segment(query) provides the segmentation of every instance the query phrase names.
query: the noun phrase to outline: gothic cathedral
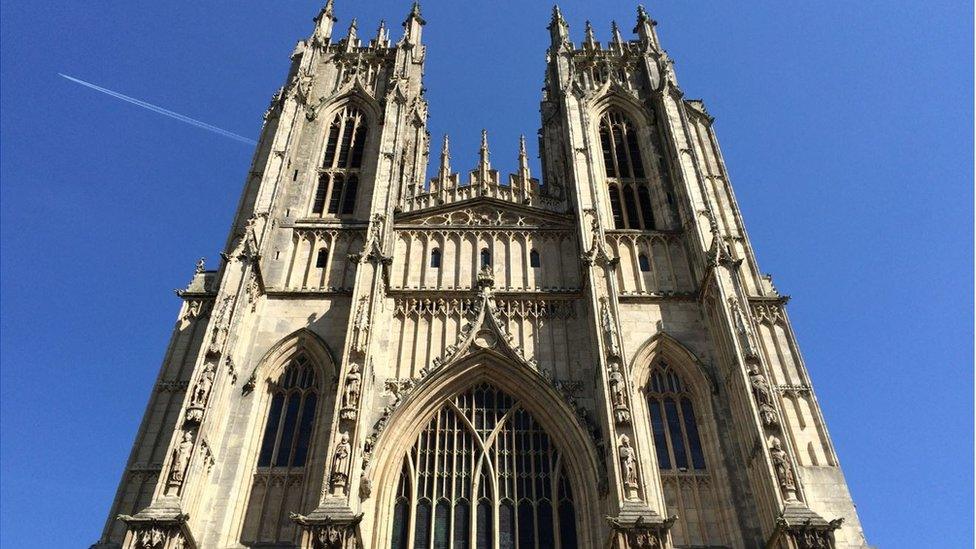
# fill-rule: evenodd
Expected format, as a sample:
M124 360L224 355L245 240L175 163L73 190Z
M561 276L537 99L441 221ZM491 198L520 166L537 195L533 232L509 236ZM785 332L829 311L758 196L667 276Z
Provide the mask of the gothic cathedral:
M581 43L574 43L558 7L553 9L538 138L543 174L531 175L523 138L515 172L504 178L493 166L484 132L477 165L464 176L452 170L448 139L432 144L439 162L435 177L425 181L430 150L424 89L424 19L414 3L396 40L382 24L373 38L359 37L355 20L339 38L331 0L293 52L287 83L273 97L219 268L208 271L201 261L185 290L179 318L98 547L131 549L254 548L358 549L699 548L867 548L858 518L779 292L758 268L704 103L684 97L648 12L638 7L634 38L624 38L615 23L608 43L598 43L588 23Z

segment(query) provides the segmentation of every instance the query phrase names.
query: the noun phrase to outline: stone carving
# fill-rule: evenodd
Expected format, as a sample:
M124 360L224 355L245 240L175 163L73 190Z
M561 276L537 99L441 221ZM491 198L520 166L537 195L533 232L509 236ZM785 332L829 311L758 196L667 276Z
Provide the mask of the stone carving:
M631 414L628 406L625 381L618 364L615 360L611 362L610 371L608 375L611 400L613 407L615 420L617 424L626 424L630 422L631 418Z
M751 388L759 409L759 413L762 421L765 426L770 428L777 427L779 423L778 415L774 406L773 394L768 383L757 366L753 365L749 370L749 380Z
M366 342L370 324L368 308L369 303L368 296L362 295L359 300L354 321L353 330L352 349L360 354L366 351Z
M141 531L136 536L138 540L137 542L140 549L152 549L161 548L166 539L166 536L163 531L156 527L152 527Z
M736 330L739 335L747 360L754 361L758 360L758 353L752 339L752 335L737 299L731 296L728 300L730 310L732 315Z
M355 419L360 398L362 381L362 376L358 363L352 363L346 377L343 390L342 401L341 418L346 419Z
M609 357L620 357L620 349L617 337L617 331L615 321L610 310L608 300L605 296L600 298L601 308L601 324L604 336L605 344Z
M333 495L343 495L348 481L348 469L351 452L351 447L348 433L342 433L333 456L331 471L331 482Z
M192 431L185 431L180 442L174 450L169 480L172 485L180 485L184 481L185 475L192 453L194 444Z
M194 386L193 392L191 398L191 406L203 406L207 400L214 382L216 368L214 363L208 361L205 365L203 370L197 382Z
M225 296L220 302L217 308L213 321L211 335L207 350L208 354L219 354L222 350L223 346L226 341L229 328L231 313L235 299L233 296Z
M770 448L769 450L779 483L787 500L796 500L796 481L792 465L789 456L782 447L781 442L776 436L770 438L769 444Z
M618 450L622 476L625 485L626 499L637 499L638 480L637 463L636 453L631 445L627 435L620 435Z

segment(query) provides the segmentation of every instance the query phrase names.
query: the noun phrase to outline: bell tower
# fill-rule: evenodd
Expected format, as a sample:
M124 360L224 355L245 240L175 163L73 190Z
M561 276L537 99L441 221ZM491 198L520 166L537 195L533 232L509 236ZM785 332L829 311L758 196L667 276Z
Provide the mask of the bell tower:
M863 547L864 539L784 309L789 297L777 293L768 275L760 275L716 140L711 117L700 100L686 99L678 84L672 60L661 47L654 19L639 5L633 39L625 40L616 21L611 24L608 42L601 44L588 20L578 46L569 39L569 26L557 6L553 10L543 99L540 144L547 186L560 189L577 215L591 327L599 342L598 417L608 439L608 514L617 547L700 546ZM683 372L676 364L683 353L695 372ZM696 376L707 396L691 397ZM697 427L679 422L697 416Z
M558 7L552 10L538 139L543 174L531 174L525 137L511 144L511 171L499 170L507 157L482 129L478 160L464 178L452 168L449 138L443 137L435 177L425 180L430 147L423 85L425 21L418 3L412 4L395 39L383 21L371 32L354 19L340 26L331 0L293 51L286 84L273 95L220 264L211 271L200 261L188 285L177 291L183 305L102 536L95 548L158 549L261 547L317 549L613 547L617 549L698 547L857 548L867 546L785 309L787 300L759 270L703 101L685 98L649 14L640 6L632 33L612 22L604 42L588 21L578 43Z

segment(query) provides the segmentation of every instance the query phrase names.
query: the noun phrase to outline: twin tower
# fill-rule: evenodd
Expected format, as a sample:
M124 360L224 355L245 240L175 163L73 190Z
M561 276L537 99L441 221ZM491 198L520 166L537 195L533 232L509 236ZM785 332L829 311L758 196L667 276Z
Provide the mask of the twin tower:
M425 180L430 151L423 83L425 21L415 3L397 40L382 25L373 37L361 37L354 21L340 38L331 0L315 19L314 32L294 49L286 85L273 96L228 240L216 271L199 264L189 286L177 292L184 303L98 547L155 549L243 547L513 549L544 548L865 548L863 533L785 310L787 300L757 266L706 109L701 101L685 99L647 11L638 7L633 37L613 26L609 42L598 43L588 23L582 43L574 43L558 7L552 13L538 143L543 173L532 177L523 142L517 172L504 179L491 165L485 137L477 166L463 179L451 169L446 139L435 178Z

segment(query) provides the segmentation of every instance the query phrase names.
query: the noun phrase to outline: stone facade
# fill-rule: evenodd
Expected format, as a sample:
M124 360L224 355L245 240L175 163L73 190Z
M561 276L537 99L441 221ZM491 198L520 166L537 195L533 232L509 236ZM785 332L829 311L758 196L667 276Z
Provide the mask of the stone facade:
M543 181L530 174L523 137L517 170L504 180L491 164L487 135L483 134L479 164L463 178L451 169L448 139L440 146L438 175L424 182L430 148L423 85L423 17L415 3L396 42L382 25L372 39L359 38L355 20L343 38L335 36L332 0L316 17L314 33L295 48L287 84L274 94L221 264L213 272L200 263L188 287L177 292L185 303L98 547L165 549L197 547L517 547L787 547L866 547L864 537L785 310L787 300L758 269L705 106L684 97L648 14L639 7L634 39L625 40L614 24L610 42L600 45L588 23L582 44L574 44L558 8L553 11L539 135Z

